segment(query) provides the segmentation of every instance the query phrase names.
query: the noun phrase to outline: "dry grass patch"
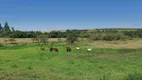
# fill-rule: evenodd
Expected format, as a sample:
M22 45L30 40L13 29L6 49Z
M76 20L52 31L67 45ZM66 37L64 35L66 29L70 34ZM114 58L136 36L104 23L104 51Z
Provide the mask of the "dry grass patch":
M14 38L18 44L25 44L25 43L29 44L33 43L32 39L30 38ZM47 41L52 42L58 42L59 38L49 38L49 40ZM10 39L8 38L0 38L0 43L5 43L4 40ZM60 38L60 41L65 41L67 39L63 38Z
M142 48L142 40L138 40L140 41L114 41L116 42L112 41L95 41L91 43L89 43L89 45L95 48L95 47L98 48Z

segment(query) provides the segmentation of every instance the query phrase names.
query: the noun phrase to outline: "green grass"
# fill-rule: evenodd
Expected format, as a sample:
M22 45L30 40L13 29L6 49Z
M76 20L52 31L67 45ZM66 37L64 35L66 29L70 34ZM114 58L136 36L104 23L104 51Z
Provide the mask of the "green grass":
M65 46L61 46L56 44L56 47L60 49L58 53L54 52L49 52L49 47L52 45L29 45L13 46L1 47L0 50L0 80L141 80L139 79L131 79L136 77L138 76L133 75L131 76L130 74L135 72L139 73L142 72L142 49L113 49L109 48L103 49L105 48L99 48L93 49L93 51L89 53L84 49L79 50L75 50L75 47L72 47L72 52L66 52ZM44 51L40 51L40 47L44 47L47 49Z

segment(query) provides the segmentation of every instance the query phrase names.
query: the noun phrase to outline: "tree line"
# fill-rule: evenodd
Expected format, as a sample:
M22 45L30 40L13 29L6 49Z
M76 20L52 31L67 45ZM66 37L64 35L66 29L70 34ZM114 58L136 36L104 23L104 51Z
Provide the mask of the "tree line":
M33 31L25 31L15 30L14 27L10 27L8 24L8 22L5 22L4 26L3 27L0 22L0 26L0 37L13 38L36 38L40 37L49 38L66 38L74 41L75 40L77 39L75 38L89 38L93 40L105 40L109 41L114 40L122 40L127 39L138 38L142 38L142 29L128 29L130 28L126 29L126 28L124 29L110 28L89 30L85 29L83 30L79 30L75 29L69 30L69 29L63 32L61 31L53 31L49 32Z

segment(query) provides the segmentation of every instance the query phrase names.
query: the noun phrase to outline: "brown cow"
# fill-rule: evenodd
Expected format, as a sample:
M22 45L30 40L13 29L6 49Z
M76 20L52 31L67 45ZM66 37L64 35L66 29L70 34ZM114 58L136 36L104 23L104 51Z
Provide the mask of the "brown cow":
M44 48L40 48L40 50L44 51L45 49Z
M50 51L53 51L58 52L58 48L52 48L51 46Z
M67 47L66 50L67 52L71 52L71 48L69 47Z

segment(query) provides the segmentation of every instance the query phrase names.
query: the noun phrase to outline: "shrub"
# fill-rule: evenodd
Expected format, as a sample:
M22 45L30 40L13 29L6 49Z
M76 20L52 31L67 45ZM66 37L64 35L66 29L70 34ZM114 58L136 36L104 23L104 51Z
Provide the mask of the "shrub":
M15 44L16 42L17 41L13 38L11 38L7 40L10 41L11 44Z
M41 35L39 36L38 36L40 43L46 43L44 44L48 43L48 35Z
M44 44L48 43L48 39L46 38L40 38L40 43L46 43Z
M34 42L32 43L39 43L39 39L37 38L32 38L30 39Z
M94 33L96 34L92 33L90 36L91 39L94 40L103 40L103 38L105 34L99 33Z
M76 35L74 34L69 34L66 39L69 44L73 44L74 42L78 40Z
M123 34L119 33L92 33L90 36L91 40L104 40L108 41L119 40L126 40L128 37Z

